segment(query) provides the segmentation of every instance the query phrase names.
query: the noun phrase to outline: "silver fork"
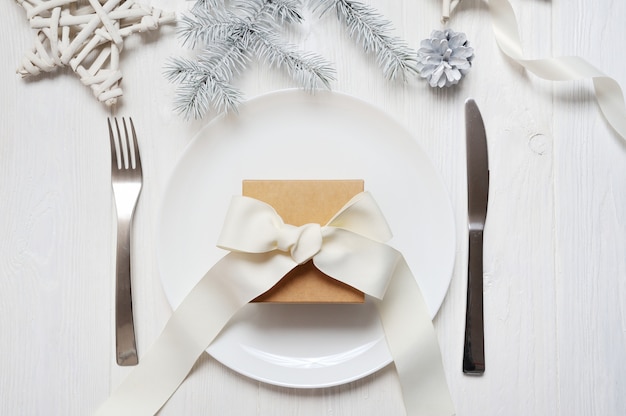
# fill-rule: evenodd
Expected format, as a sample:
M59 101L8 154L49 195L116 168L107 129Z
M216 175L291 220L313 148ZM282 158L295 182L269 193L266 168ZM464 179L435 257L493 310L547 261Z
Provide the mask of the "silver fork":
M117 118L114 118L114 124L107 118L111 148L111 173L113 194L116 206L117 220L116 280L115 304L116 332L116 356L117 364L121 366L129 366L138 364L132 306L131 273L131 234L132 222L136 205L142 188L142 167L133 121L129 118L131 137L126 122L122 117L124 135L122 136Z

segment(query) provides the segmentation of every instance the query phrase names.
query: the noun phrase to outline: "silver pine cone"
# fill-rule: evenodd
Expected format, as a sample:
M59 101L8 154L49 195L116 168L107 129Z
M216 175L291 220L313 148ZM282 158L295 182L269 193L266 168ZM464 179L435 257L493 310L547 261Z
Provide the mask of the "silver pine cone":
M427 79L431 87L448 87L457 84L470 69L474 55L474 50L470 46L465 34L461 32L455 32L449 28L444 30L436 30L431 33L430 38L422 40L420 47L417 53L417 66L421 77Z

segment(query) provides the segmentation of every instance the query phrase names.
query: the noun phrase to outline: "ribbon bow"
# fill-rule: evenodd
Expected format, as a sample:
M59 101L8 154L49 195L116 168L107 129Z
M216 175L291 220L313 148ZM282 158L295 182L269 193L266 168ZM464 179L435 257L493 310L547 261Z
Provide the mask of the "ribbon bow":
M291 269L311 259L321 271L371 296L379 309L388 344L400 378L407 415L451 416L454 410L446 382L436 335L426 306L418 286L403 256L396 250L384 243L391 237L391 232L379 208L369 193L363 192L354 197L324 226L309 223L299 227L285 223L271 206L249 197L233 197L218 244L230 252L214 265L186 297L171 317L162 333L146 355L112 395L96 412L96 416L153 416L177 389L189 372L197 359L240 308L275 285Z
M377 204L369 193L363 192L352 199L324 226L311 223L300 226L286 224L272 206L258 200L244 196L234 197L229 208L217 246L234 252L245 253L267 253L275 250L291 257L293 265L285 259L285 266L290 269L311 259L319 270L378 299L382 299L400 256L400 252L383 243L391 238L391 231Z

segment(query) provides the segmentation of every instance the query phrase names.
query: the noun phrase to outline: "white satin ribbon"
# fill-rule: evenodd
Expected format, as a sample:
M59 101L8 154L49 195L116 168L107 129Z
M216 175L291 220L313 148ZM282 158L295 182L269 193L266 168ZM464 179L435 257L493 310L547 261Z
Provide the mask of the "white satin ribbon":
M488 4L492 19L492 26L496 40L502 52L538 76L545 79L555 81L577 80L591 78L593 82L596 98L602 112L609 123L622 138L626 140L626 107L622 90L618 82L611 78L582 58L573 56L542 59L527 59L523 53L515 15L511 5L507 0L489 0Z
M452 12L459 4L462 0L443 0L442 5L442 15L441 19L443 23L447 23Z
M446 381L437 338L422 294L403 256L384 242L392 236L385 220L370 193L365 192L353 197L326 226L311 224L298 227L284 223L272 207L260 201L246 197L233 197L218 245L232 251L213 266L187 296L171 317L162 333L137 366L96 412L95 416L153 416L165 403L183 381L200 355L204 352L233 315L248 302L270 289L291 269L311 259L321 271L368 294L378 307L388 343L401 383L407 416L450 416L455 412Z

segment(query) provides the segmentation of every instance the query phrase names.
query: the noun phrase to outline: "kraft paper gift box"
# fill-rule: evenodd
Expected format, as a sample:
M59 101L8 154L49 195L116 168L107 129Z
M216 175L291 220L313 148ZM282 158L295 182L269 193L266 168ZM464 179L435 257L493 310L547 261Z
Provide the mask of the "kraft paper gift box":
M244 180L242 186L242 195L260 200L272 206L287 224L298 226L308 223L317 223L323 226L353 197L364 190L364 180ZM253 302L296 303L364 303L364 294L356 289L336 280L319 271L310 260L291 271L273 288L256 298Z

